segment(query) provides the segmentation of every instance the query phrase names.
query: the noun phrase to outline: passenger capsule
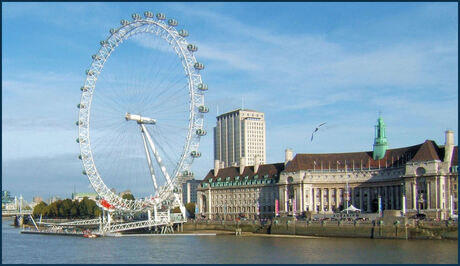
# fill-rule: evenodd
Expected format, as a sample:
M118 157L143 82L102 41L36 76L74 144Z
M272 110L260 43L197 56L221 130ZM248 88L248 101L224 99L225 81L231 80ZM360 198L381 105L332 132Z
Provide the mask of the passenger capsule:
M93 56L92 54L92 59L95 60L99 60L102 58L98 55L94 54Z
M93 76L94 74L95 73L91 70L86 70L86 74L90 76Z
M78 157L81 161L82 160L82 156L80 155L78 155Z
M82 172L83 175L87 175L87 173L84 169Z
M200 70L204 69L204 65L202 63L196 62L194 65L194 67L195 69Z
M201 153L197 151L192 151L191 153L192 157L195 157L196 158L201 156Z
M144 13L144 17L148 18L152 18L153 17L153 13L149 11L145 11Z
M108 44L109 43L105 40L104 40L100 42L100 45L104 46Z
M84 108L84 105L80 104L77 104L77 108L81 109Z
M202 91L204 91L208 90L208 86L205 84L202 83L198 84L198 89Z
M185 37L189 36L189 34L187 30L182 29L180 30L179 30L178 34L183 37Z
M116 29L112 28L111 28L109 32L112 34L114 34L116 31Z
M141 16L139 14L135 13L134 14L133 12L132 17L136 22L136 20L140 20L141 18Z
M169 19L168 21L168 25L174 27L178 25L178 21L174 19Z
M204 113L208 113L209 112L209 108L203 105L202 105L200 106L199 106L198 110L200 111L198 112Z
M190 43L187 47L188 50L192 52L196 52L198 49L199 48L195 45L191 44Z
M184 170L182 174L185 176L192 175L193 175L193 173L187 170L185 170L185 172Z
M83 124L79 121L76 121L76 125L79 126L81 124Z
M122 19L120 22L121 25L125 26L130 23L126 20Z
M197 129L196 132L197 135L202 136L206 135L207 131L206 133L206 130L202 129Z
M77 143L80 143L80 139L78 137L76 140Z
M156 16L158 20L165 20L166 18L165 14L163 13L158 13Z

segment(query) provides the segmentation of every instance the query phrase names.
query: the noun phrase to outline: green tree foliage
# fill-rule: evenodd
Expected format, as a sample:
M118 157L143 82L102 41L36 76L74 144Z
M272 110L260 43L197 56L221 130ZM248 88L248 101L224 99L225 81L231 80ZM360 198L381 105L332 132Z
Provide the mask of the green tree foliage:
M101 215L101 209L95 204L94 204L92 212L93 213L93 217L97 217Z
M47 218L93 218L98 217L101 213L101 209L97 206L96 202L85 197L80 203L78 200L73 201L69 199L61 200L54 202L49 205L43 202L36 205L33 210L33 215L37 217L41 215Z
M180 208L179 207L175 207L172 211L172 213L181 213Z
M74 206L71 207L70 212L70 217L78 217L78 207L74 205Z
M190 202L186 204L185 207L189 214L191 218L194 218L195 216L195 204L194 202Z
M41 202L34 207L33 212L33 216L37 217L41 215L42 214L44 214L44 210L47 205L46 203L42 201L43 202Z
M134 196L131 194L125 194L121 197L124 199L133 200L135 200Z

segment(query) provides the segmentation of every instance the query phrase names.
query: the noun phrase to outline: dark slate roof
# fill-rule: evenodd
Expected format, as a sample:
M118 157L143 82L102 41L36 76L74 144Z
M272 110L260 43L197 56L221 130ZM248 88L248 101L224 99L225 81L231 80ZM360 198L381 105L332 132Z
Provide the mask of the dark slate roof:
M210 182L211 178L213 182L217 181L217 178L221 178L221 181L225 182L227 177L231 177L229 181L234 181L236 176L240 176L240 180L243 180L246 175L249 180L265 178L263 177L267 174L269 179L274 179L278 182L280 173L284 170L284 163L277 163L275 164L264 164L259 166L257 173L254 173L254 166L246 166L244 169L243 174L240 175L239 171L240 167L229 167L218 170L217 176L214 175L214 169L210 170L202 182ZM253 178L256 174L259 178Z
M444 152L443 148L438 147L434 141L430 140L426 140L424 143L412 146L394 149L388 149L385 154L385 157L380 160L372 160L373 151L342 153L314 154L297 154L286 166L285 171L290 172L294 172L299 170L320 169L322 164L323 169L345 169L345 165L347 169L360 168L369 168L387 167L400 165L410 161L422 161L443 160L444 156ZM456 154L454 155L452 161L457 160ZM457 145L454 150L457 154Z
M451 165L458 165L458 146L454 146L452 158L451 163Z
M434 141L430 140L426 140L420 147L411 161L424 161L441 160L440 156L441 150L436 144Z

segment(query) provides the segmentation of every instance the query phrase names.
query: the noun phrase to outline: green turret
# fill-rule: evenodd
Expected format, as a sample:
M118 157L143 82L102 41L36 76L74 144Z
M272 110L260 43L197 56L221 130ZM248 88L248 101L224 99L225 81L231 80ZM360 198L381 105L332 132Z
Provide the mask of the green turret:
M385 125L383 120L380 115L377 121L377 125L375 127L375 138L373 148L373 159L375 160L379 160L383 158L384 158L386 150L388 149L388 145L385 130Z

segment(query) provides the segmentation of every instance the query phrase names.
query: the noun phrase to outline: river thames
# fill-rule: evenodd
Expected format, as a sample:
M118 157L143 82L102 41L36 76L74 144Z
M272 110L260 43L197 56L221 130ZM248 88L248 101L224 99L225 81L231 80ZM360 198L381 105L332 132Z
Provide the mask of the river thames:
M458 264L458 242L454 240L385 240L341 238L294 238L220 235L214 236L148 236L106 237L91 239L81 237L21 234L20 229L11 226L12 220L2 219L2 263L7 264L26 263L42 264L83 263L120 264L147 263L162 264L169 263L186 264L219 263L260 263L264 264L295 263L307 264L312 263L419 263L424 264L449 263Z

